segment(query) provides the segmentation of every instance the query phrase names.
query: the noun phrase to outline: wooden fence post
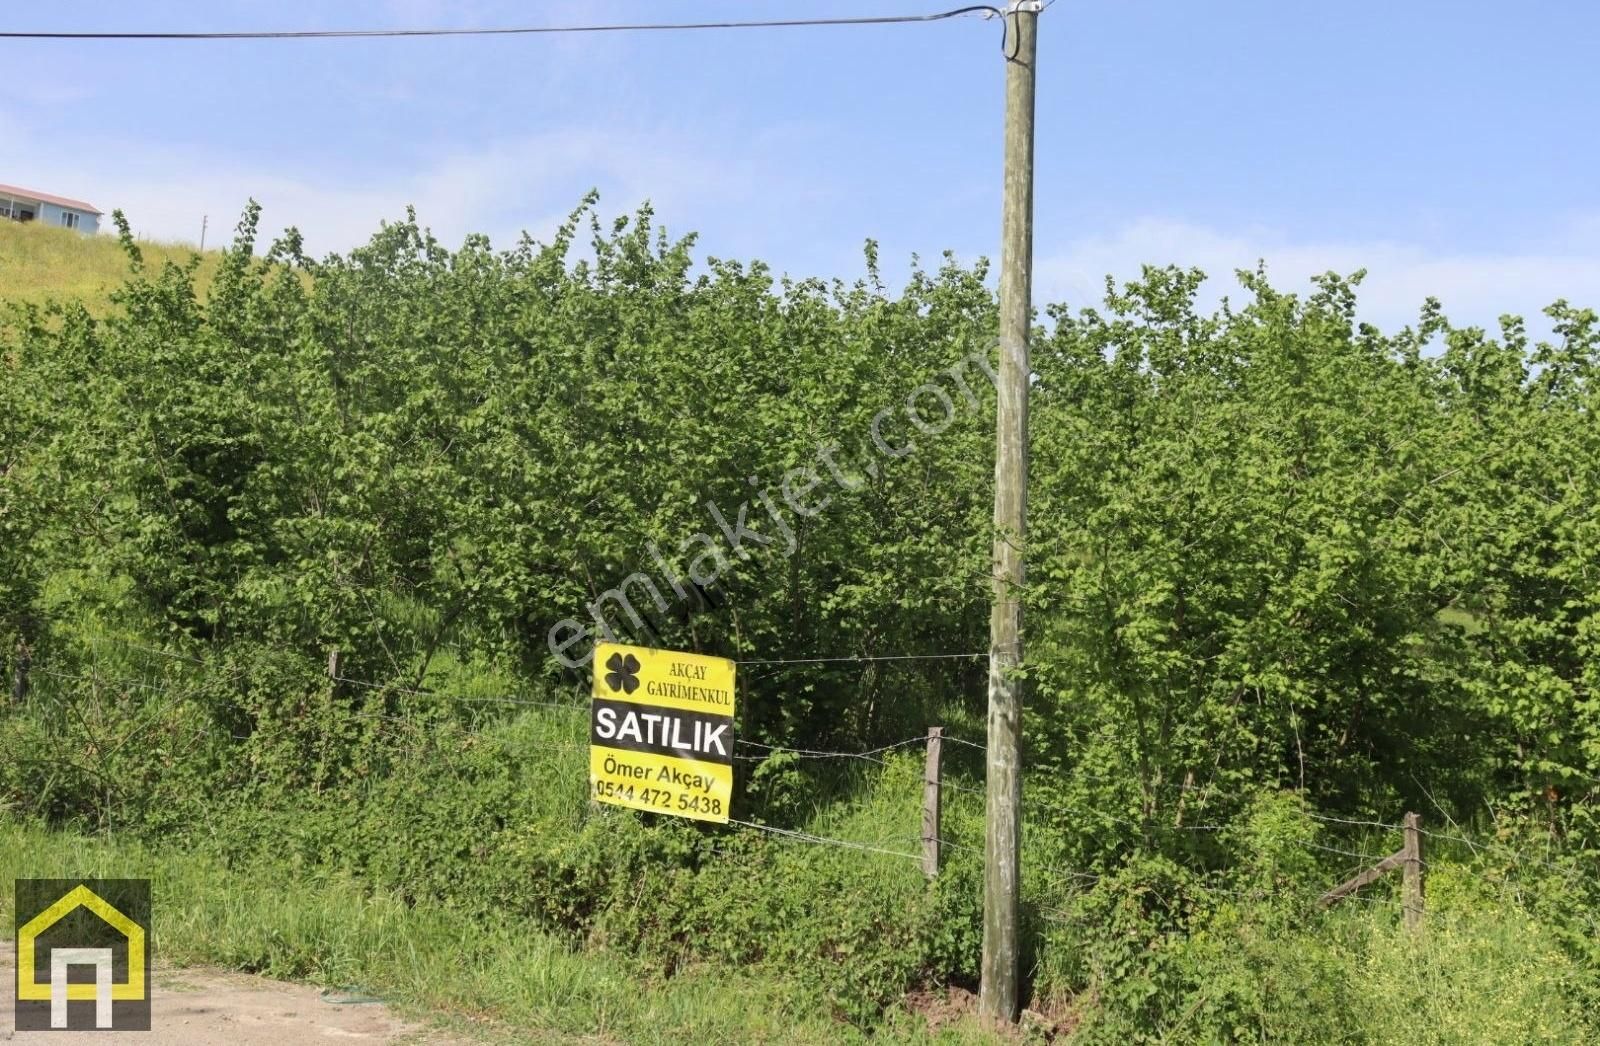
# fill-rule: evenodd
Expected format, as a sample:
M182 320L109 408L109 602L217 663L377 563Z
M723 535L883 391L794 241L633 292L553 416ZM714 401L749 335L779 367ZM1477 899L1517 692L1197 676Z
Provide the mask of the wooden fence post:
M25 641L19 640L15 650L16 660L12 670L11 687L11 697L14 704L21 705L26 702L30 688L31 650Z
M1419 814L1407 812L1403 820L1404 839L1402 848L1352 878L1323 894L1319 900L1319 907L1326 908L1338 903L1391 871L1398 869L1402 872L1402 905L1406 930L1415 932L1421 927L1424 913L1423 861L1421 819Z
M1424 894L1421 822L1420 814L1408 813L1404 816L1403 885L1402 891L1405 927L1410 931L1415 931L1421 927L1424 910Z
M941 797L942 775L941 767L942 727L930 727L926 744L922 829L922 864L925 875L931 878L938 874L940 862L941 830Z

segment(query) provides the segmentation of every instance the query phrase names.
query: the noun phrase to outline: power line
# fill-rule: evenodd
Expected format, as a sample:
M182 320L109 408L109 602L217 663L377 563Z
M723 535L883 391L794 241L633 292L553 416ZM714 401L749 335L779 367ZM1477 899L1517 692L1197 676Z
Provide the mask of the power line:
M112 31L0 31L0 39L167 41L279 40L369 38L462 37L667 31L866 26L930 23L981 13L987 19L1003 15L1003 9L988 5L972 5L937 13L839 18L662 23L604 24L557 26L520 26L510 27L193 32L158 31L136 32Z

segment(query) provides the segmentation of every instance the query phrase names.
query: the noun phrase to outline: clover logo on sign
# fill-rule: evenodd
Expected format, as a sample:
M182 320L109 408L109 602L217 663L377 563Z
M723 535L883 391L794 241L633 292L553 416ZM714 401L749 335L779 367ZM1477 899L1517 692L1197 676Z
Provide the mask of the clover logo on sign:
M639 686L638 674L640 665L636 657L630 654L613 653L607 661L606 666L609 670L604 679L613 692L622 691L630 696Z

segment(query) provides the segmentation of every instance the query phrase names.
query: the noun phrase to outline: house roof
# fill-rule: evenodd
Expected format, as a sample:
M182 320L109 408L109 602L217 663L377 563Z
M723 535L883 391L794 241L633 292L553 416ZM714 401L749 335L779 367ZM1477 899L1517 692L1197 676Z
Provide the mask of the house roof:
M4 184L0 184L0 196L9 196L49 203L70 209L98 215L104 213L92 205L82 201Z

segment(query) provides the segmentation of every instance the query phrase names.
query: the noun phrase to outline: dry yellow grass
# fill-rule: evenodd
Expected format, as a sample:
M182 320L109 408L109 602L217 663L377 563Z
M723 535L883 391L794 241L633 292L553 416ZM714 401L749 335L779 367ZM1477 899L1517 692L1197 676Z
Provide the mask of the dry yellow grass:
M42 304L48 300L79 301L98 316L108 310L110 293L130 275L129 263L115 235L88 236L34 222L23 224L0 219L0 302ZM148 266L157 267L164 261L184 262L198 253L192 246L140 240L138 244ZM220 254L207 250L197 275L198 289L204 294L216 269Z

